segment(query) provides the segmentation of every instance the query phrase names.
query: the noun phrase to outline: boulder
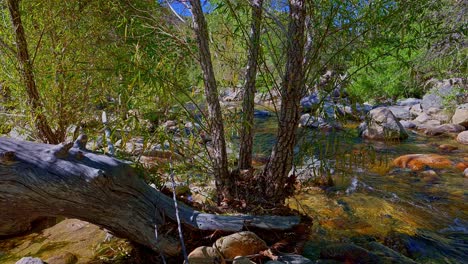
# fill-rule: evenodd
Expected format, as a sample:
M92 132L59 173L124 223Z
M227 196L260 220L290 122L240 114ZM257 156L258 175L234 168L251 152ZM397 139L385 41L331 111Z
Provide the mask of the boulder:
M430 109L425 110L425 113L429 115L431 119L440 121L444 123L445 123L449 122L452 116L445 110L447 109L432 108L428 108Z
M431 121L431 117L427 114L425 113L421 113L418 117L413 120L415 122L421 124L423 124L429 121L430 119ZM440 125L440 120L439 123Z
M468 103L460 105L459 105L455 111L455 112L452 118L452 123L464 126L466 128L468 128Z
M420 99L412 98L408 98L406 99L400 100L395 103L399 106L410 106L410 107L421 103L422 100Z
M424 113L424 112L420 103L413 105L410 109L410 113L413 118L415 118Z
M431 90L423 96L421 103L422 107L425 112L431 108L435 108L440 109L444 108L445 104L451 104L455 105L456 103L455 98L447 102L449 96L455 94L456 90L454 85L458 82L450 79L448 80L437 81L433 86Z
M394 166L405 168L409 168L414 171L418 171L422 170L426 168L434 168L439 169L452 167L452 162L447 158L443 156L435 154L410 154L408 155L400 156L393 161Z
M454 124L445 124L441 125L433 127L427 127L423 133L429 136L436 136L449 133L457 133L461 132L465 130L465 127L460 125Z
M188 255L188 259L190 264L210 264L219 263L218 261L222 258L219 256L215 248L212 247L202 246L195 249Z
M464 131L460 133L459 133L457 137L457 141L462 144L468 145L468 131Z
M400 123L405 129L411 129L416 128L416 124L411 121L403 120L401 120Z
M360 126L360 133L361 137L369 139L380 140L385 140L406 139L408 135L404 128L394 115L389 109L384 107L380 107L370 111L368 116L368 120L365 124Z
M311 95L303 97L300 101L300 104L303 108L307 110L312 108L317 105L320 101L317 94L316 93L312 93Z
M254 233L249 231L244 231L220 238L214 243L213 247L217 250L222 254L224 258L229 259L233 259L237 256L245 256L259 253L261 251L267 249L267 244Z
M468 178L468 168L464 170L464 177Z
M299 124L300 126L305 127L313 128L317 128L320 126L325 124L325 120L324 119L320 117L316 117L309 114L304 114L300 117Z
M47 264L40 259L41 258L26 257L24 257L22 258L14 264Z
M389 106L388 108L395 116L398 120L407 120L411 119L410 106Z

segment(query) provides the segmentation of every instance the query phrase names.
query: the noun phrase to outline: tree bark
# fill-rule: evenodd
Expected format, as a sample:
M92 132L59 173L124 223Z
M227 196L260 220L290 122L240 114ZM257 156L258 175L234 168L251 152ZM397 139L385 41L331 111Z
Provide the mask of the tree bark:
M278 130L277 135L277 142L273 149L269 160L266 165L260 180L264 191L265 198L272 203L283 203L287 195L286 188L289 173L292 168L294 151L293 151L296 141L296 133L300 115L300 100L304 92L304 72L303 68L305 36L305 0L289 0L289 7L290 11L288 33L287 58L285 74L281 90L281 105Z
M248 60L242 107L242 128L240 138L240 146L238 166L239 170L251 169L252 165L253 141L254 130L253 132L254 112L254 100L256 89L256 79L258 63L258 59L260 48L260 40L262 16L263 0L251 0L252 9L251 26Z
M199 60L203 75L205 90L205 95L208 107L208 124L212 138L213 150L213 166L216 185L218 193L218 203L232 199L232 191L234 183L229 174L223 120L218 95L217 86L213 69L208 40L208 31L206 22L201 5L200 0L190 0L190 4L192 8L194 30L196 34L199 50Z
M19 0L9 0L7 1L16 41L16 53L19 65L20 74L26 87L28 98L28 102L31 108L32 117L39 134L39 138L46 143L56 144L64 139L57 138L55 134L49 125L46 117L43 113L44 110L36 84L33 71L33 68L28 51L28 47L22 22L19 7Z
M99 155L86 151L86 138L81 136L74 144L49 145L5 138L0 138L0 236L10 234L15 231L7 228L15 228L16 222L20 227L30 219L46 216L62 216L84 220L105 228L120 237L128 239L157 251L163 251L167 254L179 254L172 248L165 247L169 241L157 234L158 226L164 224L166 218L176 220L174 201L157 190L151 187L138 177L127 161L122 161L103 155ZM181 222L186 226L203 230L215 230L238 231L250 226L271 229L289 229L299 223L299 217L293 216L225 216L202 213L180 203L178 205Z

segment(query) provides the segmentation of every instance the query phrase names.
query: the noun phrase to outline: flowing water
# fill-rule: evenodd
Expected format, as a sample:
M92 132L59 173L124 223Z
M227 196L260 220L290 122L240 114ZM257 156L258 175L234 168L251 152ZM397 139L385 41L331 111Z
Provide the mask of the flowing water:
M305 251L305 255L312 258L318 258L318 253L321 246L334 242L356 243L362 245L371 241L377 241L421 263L468 263L468 178L463 177L463 173L455 169L435 170L437 175L430 176L393 166L391 161L400 155L419 153L434 153L448 157L454 164L468 158L468 147L457 143L453 138L430 138L413 134L407 140L400 142L380 142L364 141L357 136L355 125L338 132L323 132L306 128L300 131L299 143L296 149L296 167L300 168L302 162L309 163L308 170L316 172L301 180L317 183L317 178L331 178L335 184L330 187L316 187L312 184L304 184L300 193L289 201L289 205L313 217L314 221L313 231ZM275 118L257 119L256 152L267 155L275 141ZM443 143L458 146L458 150L448 154L441 153L436 147Z

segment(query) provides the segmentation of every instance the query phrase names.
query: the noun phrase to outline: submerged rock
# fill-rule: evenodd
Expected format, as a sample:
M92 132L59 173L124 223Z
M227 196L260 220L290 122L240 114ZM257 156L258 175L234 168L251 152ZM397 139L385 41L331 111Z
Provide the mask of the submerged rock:
M267 244L254 233L249 231L244 231L220 238L214 243L213 248L215 248L222 254L224 258L231 259L237 256L245 256L259 253L261 251L267 249Z
M365 249L354 244L334 244L326 247L320 251L320 259L330 259L340 261L344 263L380 263L382 262L379 257L375 254Z
M458 149L458 147L451 145L447 144L443 144L438 146L438 149L444 152L450 152L454 151Z
M409 168L414 171L419 171L424 169L428 167L431 168L448 168L452 167L452 162L445 157L435 154L410 154L408 155L400 156L393 161L393 164L398 167L405 168Z
M385 140L406 139L408 135L404 128L394 115L389 109L384 107L380 107L372 110L369 113L369 119L367 123L361 124L360 128L360 133L361 137L369 139L380 140Z
M74 264L78 262L78 260L77 256L69 252L67 252L50 258L46 260L47 264Z

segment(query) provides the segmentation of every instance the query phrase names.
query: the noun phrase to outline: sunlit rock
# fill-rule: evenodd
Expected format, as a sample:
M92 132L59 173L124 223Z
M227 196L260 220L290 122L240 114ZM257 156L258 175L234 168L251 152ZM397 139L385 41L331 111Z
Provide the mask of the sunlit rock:
M458 106L452 118L452 123L464 126L466 128L468 128L468 103L466 103Z
M220 251L224 257L228 259L232 259L237 256L245 256L259 253L261 251L267 249L266 243L261 239L253 232L246 231L237 233L224 237L220 238L214 243L213 247Z
M457 141L462 144L468 145L468 131L464 131L460 133L459 133L457 137Z
M364 124L360 126L360 133L361 137L369 139L380 140L385 140L406 139L408 135L404 128L394 115L389 109L384 107L380 107L370 111L368 117L368 121Z
M189 264L210 264L219 263L218 261L222 259L214 248L205 246L201 246L193 250L188 256Z
M451 161L445 157L435 154L411 154L407 155L401 156L392 161L394 165L402 168L409 168L414 171L422 170L428 167L431 168L439 168L437 169L445 168L449 168L453 166Z
M23 257L23 258L16 262L16 264L46 264L39 258L27 257Z

